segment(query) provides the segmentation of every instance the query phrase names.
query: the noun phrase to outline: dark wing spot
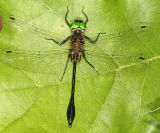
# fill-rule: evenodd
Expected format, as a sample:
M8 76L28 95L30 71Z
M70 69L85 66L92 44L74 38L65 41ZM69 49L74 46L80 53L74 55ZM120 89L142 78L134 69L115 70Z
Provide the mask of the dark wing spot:
M141 28L146 28L148 26L141 26Z
M139 59L144 60L146 58L142 57L139 57Z
M16 19L12 17L11 17L8 18L14 20Z
M6 53L12 53L12 51L6 51Z

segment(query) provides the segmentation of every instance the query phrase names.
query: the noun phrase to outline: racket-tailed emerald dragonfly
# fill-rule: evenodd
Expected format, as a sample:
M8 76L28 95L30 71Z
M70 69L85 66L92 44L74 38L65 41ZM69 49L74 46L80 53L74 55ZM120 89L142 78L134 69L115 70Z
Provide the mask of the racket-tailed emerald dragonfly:
M48 32L44 30L34 26L31 24L21 19L11 16L8 18L11 23L19 29L25 30L32 35L36 34L46 42L44 43L48 43L52 42L55 47L51 50L47 51L39 50L29 50L31 51L23 50L17 50L13 49L1 50L1 59L6 62L10 64L14 65L21 69L28 71L47 73L53 73L58 75L60 81L62 81L66 71L70 59L73 64L72 85L70 101L68 105L67 114L67 118L69 127L71 127L75 116L75 109L74 98L76 75L76 68L78 64L80 64L84 59L85 65L79 68L83 75L90 74L94 74L96 75L103 74L109 71L112 71L124 64L120 62L125 59L127 63L144 62L142 61L146 59L141 52L135 53L131 50L132 46L133 40L127 39L131 36L144 33L150 29L149 26L143 25L120 32L119 33L107 34L103 32L98 33L93 40L85 34L86 26L88 21L88 17L82 8L82 13L85 18L85 22L78 18L71 23L69 23L67 18L69 11L67 7L67 11L65 15L65 21L68 26L71 30L71 34L65 39L61 42L59 42L58 38L56 33ZM61 61L65 61L63 71L59 65L62 65ZM69 42L69 48L63 47L68 40ZM102 44L99 47L97 43ZM108 47L110 51L106 52ZM47 63L51 63L48 66ZM41 66L38 65L40 62ZM44 67L47 66L48 68Z

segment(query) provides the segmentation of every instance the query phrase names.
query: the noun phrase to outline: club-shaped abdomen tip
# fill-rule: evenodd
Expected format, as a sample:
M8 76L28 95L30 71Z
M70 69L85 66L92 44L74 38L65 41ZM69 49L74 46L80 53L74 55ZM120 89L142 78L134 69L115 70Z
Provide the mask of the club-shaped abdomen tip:
M72 120L68 120L68 125L70 129L72 127L72 123L73 121Z

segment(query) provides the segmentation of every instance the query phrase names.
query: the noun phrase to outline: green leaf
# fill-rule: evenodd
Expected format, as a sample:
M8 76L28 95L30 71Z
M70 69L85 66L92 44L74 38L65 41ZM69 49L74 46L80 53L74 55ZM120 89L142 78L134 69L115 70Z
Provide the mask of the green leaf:
M121 1L106 0L98 1L89 1L35 0L0 0L0 15L2 18L4 26L0 34L0 116L0 133L84 133L160 133L160 101L159 103L160 94L159 88L160 86L159 78L160 72L159 66L160 52L160 29L159 25L160 19L160 15L159 11L160 5L158 0L151 1L147 0L143 1L138 1L134 0L130 1L121 0ZM81 11L84 5L84 12L88 15L89 20L85 34L94 40L99 32L106 32L106 35L101 35L95 46L85 41L86 57L93 64L100 74L97 76L93 69L82 59L78 64L77 69L75 93L75 103L76 113L72 128L68 127L66 112L70 98L72 74L72 62L69 63L66 73L62 82L60 80L66 63L68 52L65 51L70 45L57 46L54 42L44 39L51 38L61 41L70 35L70 30L65 23L64 19L68 5L69 9L68 20L73 23L74 19L86 19ZM15 20L9 19L14 16ZM15 51L11 53L5 51Z

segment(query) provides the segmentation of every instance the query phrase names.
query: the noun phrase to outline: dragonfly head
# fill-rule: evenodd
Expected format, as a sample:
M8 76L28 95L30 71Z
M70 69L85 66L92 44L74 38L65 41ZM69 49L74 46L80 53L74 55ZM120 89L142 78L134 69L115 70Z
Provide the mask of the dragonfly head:
M71 25L71 30L73 31L77 30L75 31L84 32L86 28L86 27L85 23L81 20L74 20L74 21Z

